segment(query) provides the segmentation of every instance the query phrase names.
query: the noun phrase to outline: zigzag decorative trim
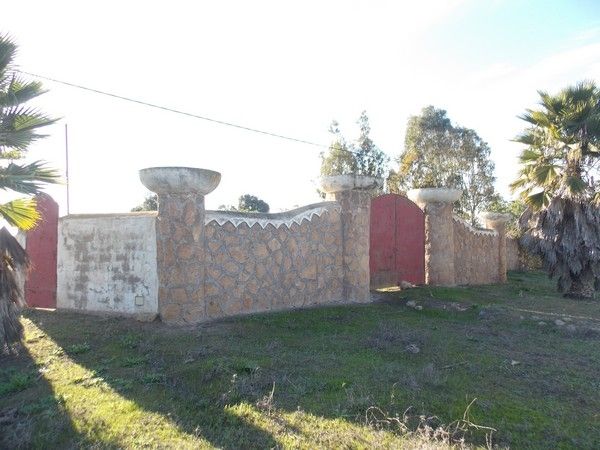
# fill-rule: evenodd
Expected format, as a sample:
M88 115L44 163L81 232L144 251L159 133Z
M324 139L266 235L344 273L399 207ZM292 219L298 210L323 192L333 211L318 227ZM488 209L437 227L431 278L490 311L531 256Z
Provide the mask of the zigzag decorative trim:
M495 230L485 229L479 229L475 228L469 223L463 219L453 214L453 220L463 226L469 231L476 235L487 236L498 236L498 234Z
M293 224L301 225L303 221L311 221L314 216L321 217L325 212L337 211L341 211L340 205L335 202L326 202L315 205L311 205L282 213L268 214L259 214L222 211L206 211L205 225L215 221L220 227L226 223L230 223L236 228L242 224L245 224L251 227L257 224L264 229L269 225L273 226L277 229L281 227L285 227L289 229Z

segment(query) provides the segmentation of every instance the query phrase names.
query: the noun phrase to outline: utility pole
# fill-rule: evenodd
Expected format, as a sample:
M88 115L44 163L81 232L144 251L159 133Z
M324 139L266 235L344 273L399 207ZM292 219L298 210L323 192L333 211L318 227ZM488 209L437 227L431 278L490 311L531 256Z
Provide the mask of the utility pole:
M70 213L70 197L69 174L69 165L68 142L68 127L66 123L65 124L65 147L66 169L66 177L67 199L67 215L71 214Z

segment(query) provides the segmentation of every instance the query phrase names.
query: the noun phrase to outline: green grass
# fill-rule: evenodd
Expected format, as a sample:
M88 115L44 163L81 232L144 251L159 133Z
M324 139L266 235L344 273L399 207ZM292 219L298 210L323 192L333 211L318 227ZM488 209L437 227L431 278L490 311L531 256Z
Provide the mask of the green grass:
M0 358L0 447L62 448L67 447L123 448L151 447L290 448L407 448L435 445L421 433L405 433L425 423L435 428L445 423L447 432L462 426L458 433L471 446L484 446L488 431L454 421L468 416L469 422L494 429L493 444L504 448L600 448L600 303L565 300L554 292L554 285L539 273L512 273L507 285L447 288L422 288L383 294L375 304L321 308L234 318L183 329L119 319L29 310L23 319L26 330L25 349L20 356ZM414 300L423 310L405 305ZM557 318L567 323L555 325Z

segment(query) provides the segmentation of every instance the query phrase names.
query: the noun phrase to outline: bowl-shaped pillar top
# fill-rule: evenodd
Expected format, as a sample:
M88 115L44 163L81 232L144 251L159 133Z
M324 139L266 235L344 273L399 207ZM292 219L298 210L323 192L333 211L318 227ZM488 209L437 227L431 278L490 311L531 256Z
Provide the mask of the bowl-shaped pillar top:
M500 227L504 227L513 217L509 214L505 213L487 212L483 212L480 216L483 220L487 228L496 229Z
M437 203L451 203L457 201L461 195L461 191L457 189L447 188L422 188L420 189L412 189L407 192L407 197L414 202L418 204Z
M192 193L203 196L213 191L218 185L221 178L221 173L214 171L200 168L182 167L153 167L139 170L140 179L143 185L151 191L160 194L179 194Z
M321 187L324 192L330 194L352 190L367 190L379 188L383 186L383 179L376 177L363 175L349 174L326 176L321 177Z

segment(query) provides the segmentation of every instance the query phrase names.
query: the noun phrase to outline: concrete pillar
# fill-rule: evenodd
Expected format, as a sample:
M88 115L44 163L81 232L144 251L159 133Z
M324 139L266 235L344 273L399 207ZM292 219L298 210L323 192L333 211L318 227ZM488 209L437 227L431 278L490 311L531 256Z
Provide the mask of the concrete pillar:
M204 236L205 232L205 217L204 196L216 188L220 181L220 174L210 170L180 167L157 167L140 170L140 179L148 189L158 194L159 207L156 232L157 246L158 304L158 312L162 320L167 323L186 324L195 324L206 318L206 308L204 294L205 266Z
M343 300L351 302L370 302L370 281L369 258L370 232L370 208L373 189L381 185L382 180L374 177L354 175L340 175L338 176L323 177L321 181L323 191L327 193L328 199L336 200L341 205L343 272Z
M454 240L453 203L460 198L461 192L456 189L436 188L413 189L407 193L408 197L422 209L425 215L425 284L439 286L451 286L456 284L454 261Z
M482 217L486 228L495 230L499 234L498 257L498 282L503 283L507 282L507 253L506 230L507 223L512 218L509 214L486 212L482 214Z

